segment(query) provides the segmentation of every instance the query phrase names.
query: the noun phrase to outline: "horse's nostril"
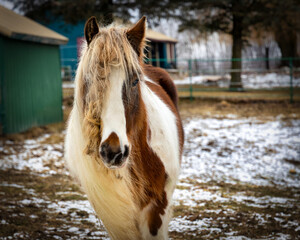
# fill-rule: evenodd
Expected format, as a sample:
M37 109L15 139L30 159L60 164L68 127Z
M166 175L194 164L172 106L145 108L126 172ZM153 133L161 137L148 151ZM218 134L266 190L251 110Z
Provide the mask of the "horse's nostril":
M107 157L109 161L111 161L115 159L120 157L121 156L122 158L122 154L120 150L116 152L111 150L110 148L109 151L107 153Z
M125 146L125 150L123 156L124 158L128 157L129 153L129 148L126 144Z
M107 147L102 145L100 148L100 153L101 157L105 158L107 154L106 151Z
M115 154L114 159L115 159L114 163L115 165L119 165L121 162L123 158L123 156L122 152L118 152L120 153Z

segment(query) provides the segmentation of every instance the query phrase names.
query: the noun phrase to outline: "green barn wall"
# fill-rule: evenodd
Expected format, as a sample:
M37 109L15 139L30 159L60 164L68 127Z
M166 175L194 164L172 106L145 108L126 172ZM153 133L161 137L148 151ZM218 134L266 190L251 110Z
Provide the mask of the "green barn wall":
M4 73L3 69L4 65L4 55L2 54L3 52L3 39L0 35L0 133L4 132L3 131L2 127L3 123L4 112L3 97L3 79Z
M2 128L4 133L11 133L23 131L33 126L37 126L62 121L62 87L60 71L60 64L59 47L54 45L48 45L29 42L10 39L5 37L1 37L2 49L1 54L3 59L0 63L2 64L1 71L2 101L1 107L2 113Z

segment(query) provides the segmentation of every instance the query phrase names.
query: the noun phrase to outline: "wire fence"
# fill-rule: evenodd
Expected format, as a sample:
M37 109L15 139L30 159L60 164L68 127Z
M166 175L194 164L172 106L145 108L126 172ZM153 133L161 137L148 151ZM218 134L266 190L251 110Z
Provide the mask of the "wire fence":
M273 96L278 95L288 96L291 103L296 97L300 96L300 58L245 58L241 59L146 59L145 62L158 67L163 64L168 67L167 71L171 74L174 81L180 94L191 99L198 96L204 92L221 92L234 90L235 83L242 87L237 89L244 92L254 91L262 93L273 93ZM77 59L73 58L61 58L63 80L73 80L75 74L75 70L77 66ZM239 76L241 82L231 82L233 73ZM232 62L240 62L241 69L232 69Z
M173 76L179 92L184 93L180 96L188 96L191 100L196 96L200 96L199 93L208 92L216 92L233 91L238 90L244 92L254 92L260 94L273 94L273 98L284 96L285 98L287 95L292 103L295 96L300 97L300 58L244 58L242 59L188 59L184 60L178 59L176 61L177 69L169 69L169 71ZM237 61L241 63L241 68L237 69L232 69L232 61ZM232 82L232 75L234 74L240 76L240 82ZM162 61L171 61L168 59L155 59L154 62ZM153 62L150 58L149 62ZM241 89L237 87L241 85Z

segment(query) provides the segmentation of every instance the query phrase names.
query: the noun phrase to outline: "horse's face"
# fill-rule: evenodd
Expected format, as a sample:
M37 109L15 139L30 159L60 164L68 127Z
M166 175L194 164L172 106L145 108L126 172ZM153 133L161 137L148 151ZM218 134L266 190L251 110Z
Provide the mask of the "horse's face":
M90 102L97 101L101 102L96 105L97 111L92 111L97 113L100 124L98 139L97 154L101 159L106 167L113 169L122 167L126 165L127 159L130 154L133 133L140 120L139 120L141 113L140 109L141 105L140 86L141 72L139 64L140 50L144 39L145 25L145 18L141 19L134 27L127 31L118 33L118 29L114 29L114 32L104 36L107 33L101 33L93 17L86 23L85 34L88 45L88 51L90 56L97 55L96 61L92 61L87 65L89 76L86 80L88 88L87 92L88 96L85 106L91 106ZM94 93L96 89L102 93L100 99L93 99L100 93ZM98 71L99 65L104 66L104 71ZM103 73L107 75L98 77L92 76ZM117 42L123 38L127 38L122 42ZM99 84L99 81L105 81L105 84ZM123 46L116 46L121 43ZM99 51L94 54L93 51Z

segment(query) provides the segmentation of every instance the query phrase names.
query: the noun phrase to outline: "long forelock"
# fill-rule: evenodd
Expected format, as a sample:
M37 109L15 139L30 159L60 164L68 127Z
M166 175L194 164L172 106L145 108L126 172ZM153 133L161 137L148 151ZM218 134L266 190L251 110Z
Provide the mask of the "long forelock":
M99 33L95 37L95 38L91 43L86 52L87 55L90 60L89 62L90 66L95 66L95 70L97 70L92 72L102 80L107 80L109 76L111 66L120 67L125 71L128 76L133 73L140 71L140 66L139 59L136 53L130 44L127 38L126 33L127 29L118 27L109 27L101 29Z

